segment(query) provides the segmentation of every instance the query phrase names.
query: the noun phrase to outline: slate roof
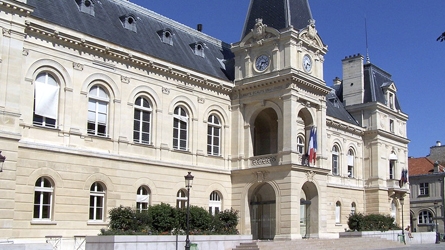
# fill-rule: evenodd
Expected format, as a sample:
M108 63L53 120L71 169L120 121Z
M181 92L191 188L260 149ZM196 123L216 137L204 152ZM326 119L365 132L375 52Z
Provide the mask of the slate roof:
M28 0L29 5L35 7L32 16L92 36L115 44L119 46L150 55L163 60L177 64L195 71L210 75L225 80L233 81L233 56L229 45L193 29L125 0L92 0L94 4L94 16L80 11L76 0ZM136 32L124 28L120 17L133 15L137 28ZM173 35L173 46L162 42L157 32L164 29L169 29ZM200 43L204 44L205 57L196 56L192 48L193 44ZM222 62L228 62L227 66Z
M424 175L433 174L434 172L434 164L431 160L426 157L420 157L418 158L408 158L408 168L409 176L413 176ZM445 167L441 165L439 165L440 173L444 173L445 171Z
M263 18L263 23L270 27L280 30L287 28L292 25L294 29L299 30L305 28L309 24L309 20L313 19L308 0L251 0L243 30L242 37L246 36L254 26L257 18Z
M340 100L336 94L336 92L334 88L326 97L327 102L327 113L326 111L327 116L330 116L346 122L355 125L359 126L359 124L345 108L343 104Z

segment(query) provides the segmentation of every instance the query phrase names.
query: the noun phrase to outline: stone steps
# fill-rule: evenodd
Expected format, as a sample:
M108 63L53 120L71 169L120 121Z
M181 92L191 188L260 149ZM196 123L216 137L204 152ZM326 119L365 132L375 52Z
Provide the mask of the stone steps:
M250 243L242 243L232 250L284 250L307 249L316 250L320 249L327 250L334 250L338 249L345 250L370 249L385 249L402 247L405 246L401 243L379 238L340 238L335 239L306 239L290 241L258 241Z

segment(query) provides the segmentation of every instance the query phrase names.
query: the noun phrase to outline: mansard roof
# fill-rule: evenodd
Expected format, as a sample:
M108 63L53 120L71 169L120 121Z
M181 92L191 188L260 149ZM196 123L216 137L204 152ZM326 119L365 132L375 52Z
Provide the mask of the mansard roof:
M336 94L336 91L333 89L326 97L327 108L326 115L340 120L351 124L359 126L359 124L345 108L343 104L340 100Z
M81 11L79 6L85 1L81 0L28 0L28 4L35 8L32 16L60 26L74 30L85 34L117 45L124 48L146 54L214 77L229 81L233 80L233 55L230 49L230 45L224 43L199 31L193 29L125 0L89 0L88 5L92 2L93 11ZM163 42L159 35L160 30L170 30L173 37L171 43ZM194 44L202 44L204 51L197 55ZM124 21L129 21L131 25L126 26Z
M256 19L260 18L263 19L263 23L270 27L280 30L293 26L293 29L300 30L306 27L313 18L309 5L308 0L251 0L244 26L242 37L244 37L249 33L256 23Z
M393 85L394 87L394 83L391 77L391 75L378 67L370 63L364 65L364 103L377 102L381 103L386 105L385 89ZM396 93L395 95L395 106L397 110L401 110L401 109Z

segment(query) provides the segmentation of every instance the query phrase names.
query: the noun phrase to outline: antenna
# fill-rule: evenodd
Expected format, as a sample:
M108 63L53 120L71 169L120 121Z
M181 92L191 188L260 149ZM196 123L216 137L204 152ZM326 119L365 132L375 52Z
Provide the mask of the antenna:
M365 17L365 29L366 45L366 63L370 63L369 51L368 44L368 36L367 27L367 23L366 14Z

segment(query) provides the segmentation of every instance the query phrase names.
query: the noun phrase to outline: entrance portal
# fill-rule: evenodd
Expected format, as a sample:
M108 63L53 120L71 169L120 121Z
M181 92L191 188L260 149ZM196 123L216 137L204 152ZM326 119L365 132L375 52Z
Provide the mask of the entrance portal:
M318 197L318 193L315 185L310 182L306 182L303 186L300 195L300 233L303 238L318 237L318 231L319 227L318 216L319 208Z
M268 184L266 183L256 188L251 196L250 205L251 227L253 238L254 240L258 239L263 240L273 240L275 236L276 222L276 199L274 189Z

